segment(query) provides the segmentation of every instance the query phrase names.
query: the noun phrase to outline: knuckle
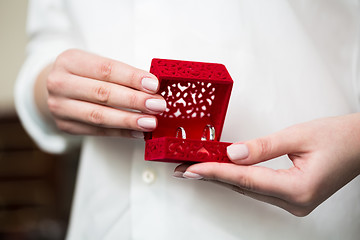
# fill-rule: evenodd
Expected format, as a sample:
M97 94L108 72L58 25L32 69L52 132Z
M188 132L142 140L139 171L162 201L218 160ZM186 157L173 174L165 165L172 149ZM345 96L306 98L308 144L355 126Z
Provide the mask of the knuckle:
M68 49L64 51L59 55L62 56L72 56L79 50L73 49Z
M134 119L132 117L128 116L127 116L123 118L122 123L122 127L126 129L136 129L136 125Z
M50 111L50 112L54 113L57 112L59 105L58 107L58 103L56 99L57 98L52 97L48 97L47 102L48 107Z
M256 141L256 145L258 148L258 152L260 156L267 156L270 152L271 154L272 148L271 141L268 140L263 138L260 138L255 140Z
M95 96L95 100L101 103L105 103L104 104L108 103L108 102L110 98L111 91L109 87L101 86L99 86L94 89Z
M128 105L129 103L128 107L131 109L137 109L138 104L139 102L139 98L137 94L130 94L128 100Z
M238 185L239 187L244 189L246 190L253 191L255 190L255 186L253 181L250 178L243 175L238 175L236 180L237 180Z
M99 64L98 71L100 75L100 78L106 80L106 81L110 79L112 74L113 63L109 60L105 60Z
M55 92L60 89L63 88L63 82L62 80L56 73L52 72L48 75L48 78L46 82L46 86L49 92Z
M56 125L58 129L64 132L68 133L72 133L72 129L71 125L63 121L56 121Z
M72 61L77 52L77 50L73 49L69 49L67 50L66 50L60 54L59 55L56 59L55 62L55 66L63 66L67 64Z
M104 125L105 121L104 115L102 111L98 109L94 109L96 110L92 110L89 114L89 117L88 118L90 123L96 125Z
M137 82L135 81L138 79L138 75L137 71L133 70L131 70L130 73L130 78L129 78L131 83Z
M142 74L140 70L135 69L131 69L129 74L129 78L128 78L130 82L129 81L129 85L130 85L136 88L140 83L140 79L142 78Z

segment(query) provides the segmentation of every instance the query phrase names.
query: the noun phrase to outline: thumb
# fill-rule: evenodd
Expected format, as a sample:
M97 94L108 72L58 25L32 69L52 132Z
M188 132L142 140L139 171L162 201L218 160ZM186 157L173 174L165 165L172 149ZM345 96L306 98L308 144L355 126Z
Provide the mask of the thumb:
M235 143L227 147L227 154L230 160L235 163L245 165L255 164L287 154L299 152L300 143L300 138L296 137L299 136L293 132L292 129L286 129L268 136L259 138L244 142L240 143Z

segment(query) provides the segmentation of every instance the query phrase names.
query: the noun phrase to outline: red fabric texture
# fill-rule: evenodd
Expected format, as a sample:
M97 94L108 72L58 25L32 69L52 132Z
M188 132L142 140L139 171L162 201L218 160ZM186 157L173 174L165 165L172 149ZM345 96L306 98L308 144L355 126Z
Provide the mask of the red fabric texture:
M157 116L158 120L158 127L151 133L145 135L146 142L145 155L145 160L150 160L170 162L204 162L208 161L225 162L229 161L226 155L226 147L231 143L223 143L219 142L230 97L233 81L230 76L224 65L220 64L160 59L153 59L150 71L159 79L160 85L159 92L165 99L167 103L167 108L165 112ZM215 128L215 140L200 141L204 133L204 129L208 123ZM178 127L182 127L186 132L186 139L175 138Z

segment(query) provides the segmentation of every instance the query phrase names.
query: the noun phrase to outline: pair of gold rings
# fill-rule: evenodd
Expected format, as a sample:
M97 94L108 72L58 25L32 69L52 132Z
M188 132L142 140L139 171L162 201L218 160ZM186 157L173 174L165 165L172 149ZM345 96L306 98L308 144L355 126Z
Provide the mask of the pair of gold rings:
M214 141L215 139L215 129L212 125L208 124L204 127L204 128L201 139L203 141L208 141L206 140ZM178 127L176 133L176 138L179 138L179 134L182 139L186 139L186 132L184 128L182 127Z

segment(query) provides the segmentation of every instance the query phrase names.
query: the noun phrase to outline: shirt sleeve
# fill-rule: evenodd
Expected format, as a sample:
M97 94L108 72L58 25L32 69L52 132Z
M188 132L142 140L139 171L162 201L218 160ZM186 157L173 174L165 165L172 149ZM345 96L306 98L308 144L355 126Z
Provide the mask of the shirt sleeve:
M54 127L49 125L42 118L35 104L34 97L34 84L38 75L43 68L55 60L58 55L65 50L71 48L80 48L80 39L75 30L65 9L63 1L59 0L30 0L28 4L27 31L29 39L26 51L26 59L19 73L15 86L15 107L21 122L27 132L42 150L51 153L65 153L68 149L80 144L82 138L64 133L62 133Z
M355 78L354 76L355 80L356 94L358 102L357 107L357 111L360 112L360 24L358 24L359 28L357 36L357 50L356 55ZM360 17L359 18L360 20Z

